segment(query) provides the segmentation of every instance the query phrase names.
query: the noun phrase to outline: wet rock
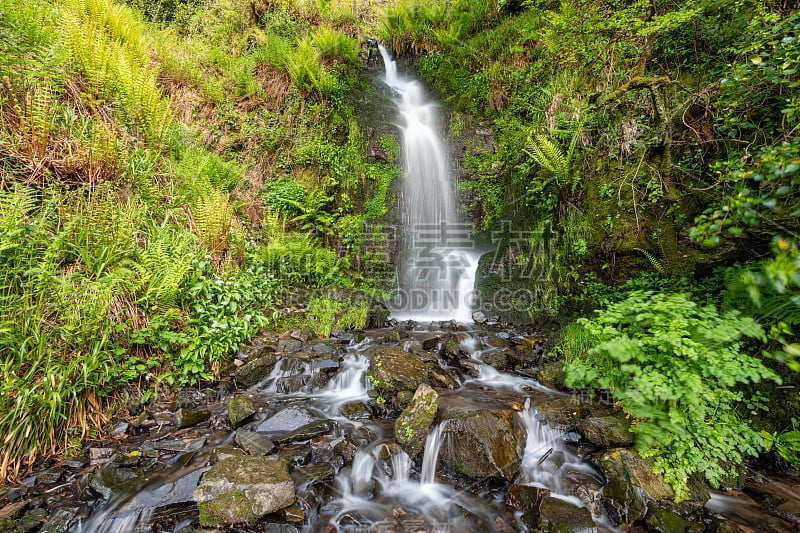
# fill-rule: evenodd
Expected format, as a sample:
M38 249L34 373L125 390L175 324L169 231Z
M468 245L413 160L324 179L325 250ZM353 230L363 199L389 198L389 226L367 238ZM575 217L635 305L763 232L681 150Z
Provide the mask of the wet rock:
M543 497L549 494L549 490L522 484L510 484L506 492L506 504L514 510L524 512L538 507Z
M112 425L112 430L111 432L112 436L115 436L127 434L130 427L130 423L123 421L115 421Z
M309 382L312 377L308 374L296 374L296 375L279 378L276 382L276 391L282 394L291 394L302 390Z
M652 502L647 503L647 513L644 520L644 524L650 532L657 533L703 533L706 528L702 525L685 520L675 513L665 509L660 508Z
M296 504L295 504L281 510L284 520L295 523L302 522L305 518L305 514L301 508Z
M511 481L518 471L524 448L526 433L514 411L510 410L499 410L493 411L482 409L473 411L451 413L445 416L443 430L449 439L449 445L442 448L441 453L443 459L453 465L457 471L469 477L483 477L500 476Z
M131 492L138 488L139 484L144 480L143 472L137 468L120 467L106 466L93 475L90 482L90 487L108 501L114 496L127 492Z
M544 386L553 389L566 389L565 381L566 375L564 370L562 361L546 361L540 365L537 375L537 380Z
M268 524L260 524L261 530L265 533L299 533L296 527L290 524L266 523Z
M445 339L439 352L442 357L456 360L460 358L459 344L457 339L451 335L447 335L449 336Z
M82 468L88 464L89 464L89 459L84 456L79 456L69 460L64 461L63 466L69 469L73 469L73 470Z
M507 347L507 342L504 340L494 336L490 336L485 341L488 346L494 348L503 348Z
M634 435L630 430L631 424L630 420L621 412L612 415L599 417L588 417L583 419L578 422L578 431L583 435L586 440L598 446L606 448L613 447L621 447L632 446L634 443Z
M413 458L417 456L424 450L426 437L438 410L439 403L438 394L430 386L423 384L417 388L411 401L395 421L394 430L395 441Z
M176 427L183 428L190 427L206 421L211 417L211 412L208 410L186 410L182 408L174 414L174 423Z
M300 350L303 344L301 341L294 339L284 339L279 341L277 347L278 351L283 352L295 352Z
M488 321L488 317L482 312L479 311L472 314L472 319L475 323L480 325L484 324Z
M255 456L263 456L270 452L274 446L272 440L263 435L249 430L240 429L235 432L234 440L238 446Z
M303 343L307 342L314 337L313 331L309 328L302 328L304 329L294 331L290 333L290 338L297 340Z
M458 383L447 370L442 368L437 364L433 364L429 369L429 377L432 385L438 387L445 388L451 390L457 389L460 385Z
M294 482L289 475L286 462L280 458L270 457L245 456L225 460L213 466L203 477L193 496L199 510L201 526L216 527L226 524L234 524L250 522L270 513L295 504Z
M230 423L234 428L239 426L257 412L257 410L250 400L241 395L237 395L228 403L227 412Z
M169 411L161 411L156 413L152 416L157 425L171 425L174 420L174 414Z
M370 418L372 414L367 405L362 402L353 402L343 405L340 410L342 414L347 418L351 420L365 420Z
M91 447L88 451L90 462L93 464L97 464L107 462L110 458L113 453L113 449L109 448L99 448Z
M407 339L400 342L400 348L409 352L413 352L419 350L424 350L422 343L420 341L412 339Z
M56 483L61 480L63 474L63 470L57 469L55 470L50 470L38 473L37 476L38 481L40 484L51 485Z
M542 401L536 404L535 407L547 424L565 431L570 431L576 428L577 422L581 419L585 412L585 408L578 398L570 397L564 397L562 398L553 398Z
M205 445L206 437L197 437L197 438L186 440L180 439L176 439L161 441L152 444L153 448L157 450L175 452L190 452L199 451ZM144 444L142 445L142 453L145 454L146 452Z
M509 355L509 349L493 349L484 353L481 358L483 362L496 369L502 371L509 368L511 359Z
M591 513L588 509L580 507L561 499L546 495L538 506L538 510L533 509L523 514L522 521L533 531L538 531L544 533L597 533L597 528L593 521Z
M289 443L303 441L332 432L335 426L335 422L331 420L319 420L305 425L295 430L274 439L275 442L282 445Z
M355 457L355 456L359 448L348 438L343 438L333 446L333 451L342 458L345 465L350 465Z
M236 382L241 385L247 387L253 386L269 376L277 360L275 353L269 353L265 355L250 361L236 370L233 377Z
M386 342L399 342L401 339L401 335L399 329L395 328L386 333L383 340Z
M382 347L368 350L365 354L370 360L367 374L374 386L385 399L399 406L404 404L397 402L397 393L404 391L415 391L420 384L428 381L428 373L424 364L408 352L396 347Z
M313 413L304 407L300 406L289 406L276 413L259 424L256 429L259 433L284 433L293 431L308 424L313 421L316 417Z
M433 334L427 334L416 338L421 344L423 350L431 350L435 348L438 344L440 340L440 336Z
M28 511L21 518L14 522L12 531L15 533L27 533L39 527L46 518L47 514L46 510L42 508L36 508Z
M329 481L333 479L335 475L335 468L329 463L325 462L309 466L304 468L299 471L300 478L303 483L311 483L325 481Z
M64 533L70 530L70 527L76 519L78 514L79 509L71 507L62 507L52 512L45 523L40 530L41 533Z
M590 462L602 469L608 482L604 489L604 504L611 519L617 523L631 523L646 516L648 502L657 502L660 507L683 513L687 513L701 509L709 498L708 489L701 483L692 483L689 498L679 504L673 503L674 491L661 475L653 472L653 458L643 458L632 448L613 448L591 455Z
M224 460L235 457L239 457L245 455L244 451L238 448L230 446L225 446L214 449L211 453L209 459L210 464L215 464Z
M185 473L176 479L169 478L147 490L137 491L118 508L114 510L114 516L123 516L138 513L144 510L154 510L165 507L192 502L194 492L197 488L203 474L208 471L208 466Z

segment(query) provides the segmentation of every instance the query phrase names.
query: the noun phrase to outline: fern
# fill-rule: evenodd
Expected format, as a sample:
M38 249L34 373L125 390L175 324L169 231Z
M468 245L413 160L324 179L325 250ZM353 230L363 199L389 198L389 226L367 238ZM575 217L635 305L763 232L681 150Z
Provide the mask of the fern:
M212 188L208 193L199 198L191 212L196 233L207 249L218 256L228 248L228 236L230 232L233 214L233 209L229 201L227 194Z
M645 250L641 248L633 248L636 250L641 252L648 260L655 269L663 276L667 276L667 270L663 261L658 259L652 254Z
M138 274L143 292L139 301L158 304L166 309L175 308L180 287L191 267L191 262L196 256L190 235L185 233L177 233L170 229L165 224L160 227L152 228L149 241L145 249L141 250L137 261L133 263L133 268Z

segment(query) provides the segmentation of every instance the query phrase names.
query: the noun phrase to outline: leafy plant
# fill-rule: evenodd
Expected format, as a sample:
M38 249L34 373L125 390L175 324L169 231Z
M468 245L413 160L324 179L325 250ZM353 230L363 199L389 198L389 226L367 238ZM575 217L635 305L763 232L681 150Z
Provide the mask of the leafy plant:
M746 454L755 454L764 447L763 439L736 410L744 398L735 385L778 379L776 375L753 356L747 354L740 341L744 336L764 340L763 329L751 318L732 312L720 315L716 308L698 306L685 295L634 291L625 299L602 310L591 320L578 320L598 342L584 357L575 357L566 367L568 385L580 385L609 390L626 411L634 418L633 430L637 437L637 447L646 456L656 456L655 467L674 488L678 502L687 496L689 478L697 474L703 475L714 487L740 463Z

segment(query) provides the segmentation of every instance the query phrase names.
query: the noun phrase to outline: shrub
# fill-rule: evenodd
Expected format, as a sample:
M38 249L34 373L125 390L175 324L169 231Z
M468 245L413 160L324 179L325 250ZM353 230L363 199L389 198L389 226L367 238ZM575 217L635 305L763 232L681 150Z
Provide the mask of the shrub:
M739 340L744 336L764 340L764 332L755 320L732 311L721 315L713 306L701 307L692 302L686 294L664 294L656 292L634 291L623 301L612 304L591 319L578 320L598 342L585 356L572 359L566 366L568 386L585 385L610 391L626 411L635 418L633 429L637 436L637 448L646 456L656 456L655 467L675 489L677 501L686 498L688 478L697 474L704 475L711 485L717 487L724 476L731 474L746 454L753 454L764 448L763 440L736 411L744 399L737 385L779 378L756 358L747 354Z

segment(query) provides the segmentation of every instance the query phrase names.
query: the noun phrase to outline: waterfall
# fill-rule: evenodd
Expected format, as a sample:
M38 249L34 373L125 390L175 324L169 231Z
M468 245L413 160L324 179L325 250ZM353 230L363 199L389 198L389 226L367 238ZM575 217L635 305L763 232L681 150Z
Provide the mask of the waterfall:
M472 309L472 294L479 255L469 237L469 231L460 218L456 204L452 177L449 170L448 149L438 130L438 118L434 104L427 100L422 85L414 80L405 80L398 74L396 62L392 60L387 51L381 45L380 50L385 66L385 81L396 93L396 101L401 120L404 177L401 210L403 225L403 252L399 267L400 296L392 307L396 318L427 321L454 319L460 321L470 321Z

